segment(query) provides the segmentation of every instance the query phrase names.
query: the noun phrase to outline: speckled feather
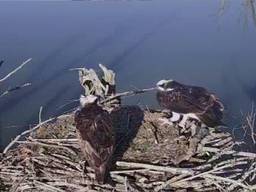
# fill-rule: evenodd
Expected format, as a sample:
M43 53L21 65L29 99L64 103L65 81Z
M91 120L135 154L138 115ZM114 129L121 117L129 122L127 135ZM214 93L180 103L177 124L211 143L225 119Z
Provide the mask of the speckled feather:
M189 113L193 113L197 115L200 120L209 126L216 126L222 124L221 120L223 117L223 112L224 108L223 105L218 98L207 90L201 87L191 86L181 84L177 82L172 82L172 86L173 90L171 91L157 91L157 99L159 103L162 107L178 113L182 113L186 114Z
M78 133L80 140L81 149L90 167L95 170L95 176L96 180L100 183L104 183L106 179L108 173L109 165L113 153L114 143L113 128L111 119L110 114L95 103L88 105L76 112L75 117L75 122Z

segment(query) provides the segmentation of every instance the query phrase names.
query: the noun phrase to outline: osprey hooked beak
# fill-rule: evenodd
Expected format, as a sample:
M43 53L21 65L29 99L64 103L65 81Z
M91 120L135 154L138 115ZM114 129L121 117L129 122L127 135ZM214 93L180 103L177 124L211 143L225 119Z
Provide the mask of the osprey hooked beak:
M157 84L157 86L158 90L163 91L172 91L175 89L171 88L171 83L172 85L173 80L169 79L171 80L160 80Z
M98 101L98 97L94 95L90 95L86 96L82 95L80 97L80 105L83 107L89 104L92 104L97 102Z

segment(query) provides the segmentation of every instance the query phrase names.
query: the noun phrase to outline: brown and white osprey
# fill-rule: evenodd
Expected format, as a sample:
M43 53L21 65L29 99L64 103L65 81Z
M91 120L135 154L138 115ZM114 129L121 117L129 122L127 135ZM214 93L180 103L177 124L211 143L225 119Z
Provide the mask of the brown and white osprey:
M157 83L158 92L157 90L157 99L161 107L170 111L182 114L191 114L197 118L206 125L210 127L214 127L219 125L223 125L222 121L224 107L220 100L213 94L204 88L195 86L184 85L173 80L162 80Z
M115 141L114 140L112 121L109 113L100 106L99 106L97 96L90 95L85 97L81 95L80 101L81 105L81 109L75 113L75 121L77 132L78 132L81 149L89 165L95 172L95 178L97 182L101 184L105 183L107 177L109 173L109 167L111 162L114 146Z

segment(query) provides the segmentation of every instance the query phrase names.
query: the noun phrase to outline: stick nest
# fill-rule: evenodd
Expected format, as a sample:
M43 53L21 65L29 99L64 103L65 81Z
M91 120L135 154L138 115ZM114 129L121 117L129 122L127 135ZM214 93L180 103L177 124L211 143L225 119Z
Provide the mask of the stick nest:
M61 116L54 121L43 125L23 141L16 141L20 144L12 150L8 151L2 159L0 165L1 190L26 191L127 191L174 191L178 189L184 189L184 191L243 191L252 189L255 178L255 155L248 153L243 154L232 150L234 143L229 133L220 132L212 128L204 128L205 130L198 130L194 136L186 131L182 132L180 126L170 125L163 125L159 119L164 115L158 112L143 111L135 106L124 106L117 110L114 120L121 119L123 121L115 121L115 127L117 140L114 163L111 173L112 184L98 185L94 180L93 170L88 167L81 153L73 124L73 114ZM140 119L142 114L143 120Z
M12 143L8 146L2 155L0 163L0 191L30 192L34 191L47 192L120 191L251 191L256 190L256 154L238 151L234 150L236 144L229 133L218 129L198 126L193 120L188 120L183 128L166 120L162 111L144 110L136 106L116 105L111 109L116 139L115 151L110 174L110 184L100 185L95 182L93 170L87 164L81 152L74 125L74 117L73 113L48 120L16 137ZM88 84L83 84L90 91L101 92ZM105 99L115 96L109 94L107 88ZM144 92L128 92L124 95ZM13 143L17 144L13 149L9 150ZM88 83L87 79L83 78L80 73L80 78ZM94 74L93 79L100 80ZM27 136L22 140L18 140L24 136Z

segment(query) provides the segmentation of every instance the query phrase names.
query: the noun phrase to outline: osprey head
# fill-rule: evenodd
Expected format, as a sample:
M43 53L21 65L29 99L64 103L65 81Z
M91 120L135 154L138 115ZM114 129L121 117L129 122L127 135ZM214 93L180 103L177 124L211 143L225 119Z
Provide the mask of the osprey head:
M82 95L80 97L80 103L81 107L85 107L84 106L92 104L97 103L98 99L98 97L94 95L90 95L86 96Z
M170 79L171 80L160 80L157 84L157 86L158 90L163 91L170 91L174 90L173 83L174 81Z

